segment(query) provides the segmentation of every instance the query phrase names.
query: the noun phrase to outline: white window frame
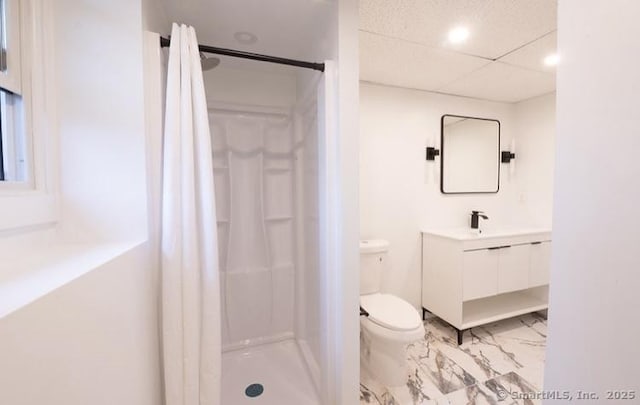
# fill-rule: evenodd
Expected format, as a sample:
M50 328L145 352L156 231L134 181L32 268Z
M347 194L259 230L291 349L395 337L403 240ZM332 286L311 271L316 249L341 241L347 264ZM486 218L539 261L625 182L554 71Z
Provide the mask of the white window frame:
M7 49L8 74L16 73L16 66L20 66L19 71L19 87L12 87L21 91L24 121L23 125L27 164L27 180L23 182L0 181L0 234L10 230L57 222L59 217L56 177L56 124L53 97L55 89L53 26L52 2L48 0L6 0L7 5L12 4L11 13L19 12L20 27L11 26L7 17L7 32L20 33L20 59L16 61L14 48ZM7 33L7 48L11 47L11 39Z
M16 94L22 94L21 83L22 85L21 76L21 35L20 28L23 24L17 25L13 22L20 21L22 13L20 9L22 0L5 0L5 14L6 18L5 25L7 64L7 71L0 71L0 87L10 91Z

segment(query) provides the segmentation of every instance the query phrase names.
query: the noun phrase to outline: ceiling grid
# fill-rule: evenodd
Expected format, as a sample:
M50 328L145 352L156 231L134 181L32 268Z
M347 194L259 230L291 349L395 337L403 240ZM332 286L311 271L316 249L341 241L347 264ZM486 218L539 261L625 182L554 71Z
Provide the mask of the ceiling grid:
M504 102L516 102L555 91L555 69L544 65L543 61L546 56L556 52L556 0L360 0L360 54L361 80L370 82ZM469 40L457 45L447 42L447 31L457 26L466 26L470 32Z

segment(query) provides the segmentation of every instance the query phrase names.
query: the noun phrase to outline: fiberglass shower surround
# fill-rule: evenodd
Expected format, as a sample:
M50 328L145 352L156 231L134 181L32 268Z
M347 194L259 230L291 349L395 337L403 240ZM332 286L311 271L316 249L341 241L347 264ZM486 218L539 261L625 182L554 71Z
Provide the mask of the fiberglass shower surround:
M220 271L223 368L223 403L243 404L246 399L245 390L250 384L259 383L264 385L264 394L258 396L264 405L305 403L319 405L318 394L322 387L321 372L326 354L322 325L323 298L329 295L324 290L320 269L319 197L320 193L319 157L320 133L317 89L322 81L321 75L315 75L308 84L311 91L306 97L288 92L289 86L271 88L287 94L288 106L255 106L256 101L271 100L271 93L265 98L253 95L243 104L212 100L208 105L212 139Z
M292 117L284 114L268 114L249 111L215 110L210 113L214 152L214 166L218 219L219 248L222 279L223 345L228 348L251 341L288 337L293 337L294 284L296 255L294 219L294 175L296 156L302 144L295 144Z

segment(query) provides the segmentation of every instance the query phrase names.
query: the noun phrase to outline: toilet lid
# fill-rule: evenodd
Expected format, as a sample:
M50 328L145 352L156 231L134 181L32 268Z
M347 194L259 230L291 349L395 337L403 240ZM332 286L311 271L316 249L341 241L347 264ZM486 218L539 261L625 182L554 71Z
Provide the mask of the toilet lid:
M386 294L371 294L360 297L360 304L369 314L369 319L379 325L392 330L401 331L407 331L416 329L420 326L421 320L419 315L415 308L405 301L395 296Z

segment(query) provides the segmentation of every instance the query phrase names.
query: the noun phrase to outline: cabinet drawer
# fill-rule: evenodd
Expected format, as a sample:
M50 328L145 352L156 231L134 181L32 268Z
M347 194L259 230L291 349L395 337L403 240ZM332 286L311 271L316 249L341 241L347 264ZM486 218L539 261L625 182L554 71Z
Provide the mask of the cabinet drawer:
M551 242L539 242L541 243L531 244L530 248L531 252L530 260L529 287L535 287L545 285L549 283L549 276L551 252Z
M462 276L463 286L463 300L466 301L491 296L497 294L498 263L499 249L484 249L482 250L463 252L463 272Z
M508 247L501 247L498 262L498 293L500 294L520 290L527 289L529 285L530 253L530 243L523 245L516 245Z

